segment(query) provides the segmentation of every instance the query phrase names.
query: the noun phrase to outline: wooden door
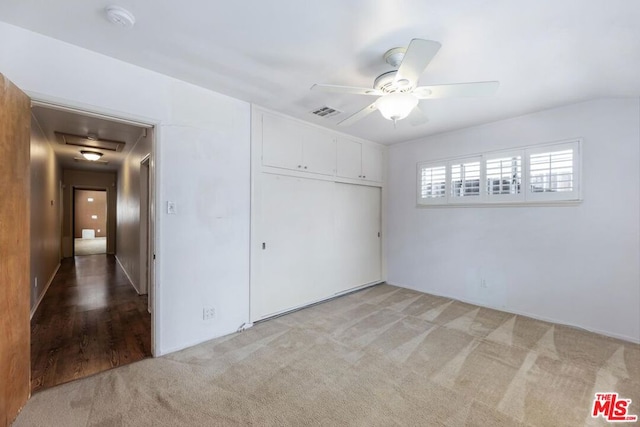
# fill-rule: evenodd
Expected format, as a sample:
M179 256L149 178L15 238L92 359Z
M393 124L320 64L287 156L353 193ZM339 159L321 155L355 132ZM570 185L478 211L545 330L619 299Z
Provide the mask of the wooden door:
M29 179L30 143L30 99L0 73L0 271L0 426L9 426L30 396L30 296L29 209L30 185Z

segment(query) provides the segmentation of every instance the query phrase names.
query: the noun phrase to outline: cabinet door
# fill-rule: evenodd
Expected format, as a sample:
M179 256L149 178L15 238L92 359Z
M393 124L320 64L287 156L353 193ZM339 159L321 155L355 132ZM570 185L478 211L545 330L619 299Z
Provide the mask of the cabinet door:
M312 128L308 128L304 130L303 139L303 171L327 175L334 175L336 167L336 143L334 137L330 134L319 129Z
M360 179L362 175L362 166L361 162L362 154L362 144L355 141L343 138L337 138L337 170L336 174L340 177L347 178Z
M302 133L305 129L295 122L278 117L264 114L262 121L262 165L298 170L302 170Z
M383 178L383 150L377 147L363 144L362 147L362 178L370 181L382 182Z

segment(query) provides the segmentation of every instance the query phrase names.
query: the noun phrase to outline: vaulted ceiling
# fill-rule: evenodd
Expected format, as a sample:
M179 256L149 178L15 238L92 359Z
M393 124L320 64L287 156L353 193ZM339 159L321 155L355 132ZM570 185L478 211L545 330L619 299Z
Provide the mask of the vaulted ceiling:
M63 2L32 0L6 0L0 3L0 20L223 93L271 109L364 138L389 144L597 97L640 96L640 2L629 0L458 0L438 1L416 0L327 0L316 2L293 0L262 1L258 0L228 1L114 0L136 16L134 28L120 28L107 21L103 10L109 3L99 0L67 0ZM371 87L376 76L391 69L381 57L390 48L407 45L413 37L439 41L442 47L418 82L423 85L492 80L501 81L499 90L494 97L422 100L420 105L429 118L429 123L413 127L405 120L394 125L375 112L351 127L337 128L334 124L372 102L370 97L309 91L314 83ZM309 112L326 105L344 112L332 118L317 118Z

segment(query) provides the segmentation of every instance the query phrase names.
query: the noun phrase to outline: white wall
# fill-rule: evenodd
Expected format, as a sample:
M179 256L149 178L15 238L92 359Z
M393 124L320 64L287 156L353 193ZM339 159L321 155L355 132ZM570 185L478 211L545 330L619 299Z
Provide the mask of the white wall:
M637 99L610 99L581 103L427 138L423 140L392 146L389 153L388 250L388 281L394 284L487 306L577 326L634 341L640 341L640 107ZM583 137L583 203L577 206L540 207L416 208L416 162L566 139ZM480 279L486 279L487 289L480 288Z
M118 171L117 216L116 256L120 264L125 271L135 289L139 293L144 290L141 281L140 244L141 205L140 178L140 163L152 150L151 130L148 137L140 138L129 153Z
M30 152L30 183L31 187L30 202L31 226L30 241L30 249L31 311L32 315L45 290L50 283L60 264L61 214L60 186L61 182L61 169L55 157L53 149L32 114ZM38 287L34 286L37 279Z
M157 243L157 309L155 313L160 316L155 343L156 354L166 353L235 331L241 324L248 321L250 190L250 110L249 104L59 41L0 22L0 71L29 94L50 100L58 99L65 103L157 123L156 145ZM203 304L214 305L217 309L217 318L206 323L202 319ZM177 215L166 216L166 203L169 199L177 203Z

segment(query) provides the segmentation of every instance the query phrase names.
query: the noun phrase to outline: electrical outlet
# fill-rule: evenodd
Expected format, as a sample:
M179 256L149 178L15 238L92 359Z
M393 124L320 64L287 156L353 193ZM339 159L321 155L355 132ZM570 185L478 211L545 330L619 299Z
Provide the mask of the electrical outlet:
M210 320L215 318L216 314L215 308L213 307L204 307L203 310L203 320Z

